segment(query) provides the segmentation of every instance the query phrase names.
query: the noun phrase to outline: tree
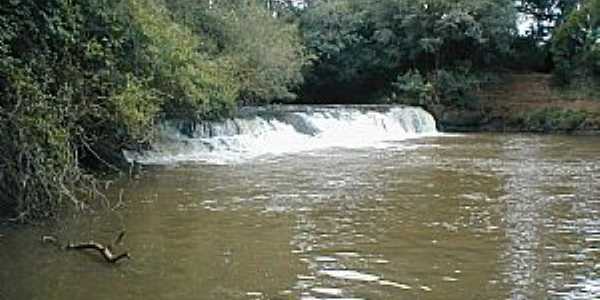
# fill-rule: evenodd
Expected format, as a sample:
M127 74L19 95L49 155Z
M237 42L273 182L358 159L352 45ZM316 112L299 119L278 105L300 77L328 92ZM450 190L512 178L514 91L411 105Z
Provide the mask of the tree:
M581 4L582 0L521 0L517 2L517 8L520 13L532 20L531 28L528 33L531 38L538 42L542 42L547 41L550 36L551 38L554 28L562 24L571 11Z
M289 101L297 98L292 90L303 82L302 68L308 64L309 60L301 40L297 24L286 18L277 17L273 12L281 12L288 4L284 1L270 1L266 3L262 1L231 1L214 2L212 7L197 5L197 1L191 0L169 1L169 6L178 19L185 20L185 24L203 41L201 47L205 47L213 53L213 57L221 57L232 63L235 78L240 85L238 99L245 104L266 104L275 101Z
M380 1L335 1L319 2L306 10L302 17L302 27L307 47L315 53L318 58L313 71L307 75L310 85L317 87L315 94L322 94L323 90L329 90L336 86L343 86L351 94L355 94L356 87L362 87L364 92L373 92L411 69L419 70L421 74L432 74L441 69L493 67L509 54L512 41L516 33L516 12L511 0L493 1L488 0L466 1L424 0L415 1L401 0L384 0Z
M590 78L600 78L600 0L586 0L577 8L572 11L561 25L556 30L552 40L552 50L556 65L555 76L556 82L560 85L567 85L572 82L577 81L586 80Z
M212 57L199 51L201 41L184 25L174 22L167 8L150 0L130 0L129 5L129 11L136 31L145 42L137 48L138 56L143 58L143 75L151 78L150 85L158 91L164 99L163 110L167 114L179 116L206 118L227 115L235 108L238 92L240 87L234 77L232 66L228 60Z

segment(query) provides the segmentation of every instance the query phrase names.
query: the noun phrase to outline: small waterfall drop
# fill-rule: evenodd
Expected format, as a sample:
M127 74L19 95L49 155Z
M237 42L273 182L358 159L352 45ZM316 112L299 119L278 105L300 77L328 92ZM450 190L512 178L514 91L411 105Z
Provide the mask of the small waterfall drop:
M238 117L219 122L206 122L194 124L176 120L164 121L159 126L159 138L150 150L142 152L124 151L125 157L130 161L135 161L142 164L168 164L180 162L205 162L219 164L238 162L264 155L277 155L336 147L347 148L381 147L392 142L438 134L436 124L432 115L420 108L400 106L285 106L265 108L246 108L241 110Z

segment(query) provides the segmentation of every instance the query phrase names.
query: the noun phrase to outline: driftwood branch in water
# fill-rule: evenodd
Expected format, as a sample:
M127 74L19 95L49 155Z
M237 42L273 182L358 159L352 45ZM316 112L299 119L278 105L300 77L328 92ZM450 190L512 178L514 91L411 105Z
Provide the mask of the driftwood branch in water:
M123 238L126 232L125 231L121 231L120 233L114 241L113 240L112 246L121 244Z
M70 243L63 247L67 250L86 250L90 249L98 251L104 258L108 263L116 263L120 260L125 258L132 259L127 251L116 256L112 251L113 245L117 245L120 244L125 234L125 231L122 231L117 237L112 244L106 246L102 244L93 241L77 243ZM45 235L41 238L42 243L49 243L54 244L60 247L60 245L57 238L53 236Z
M41 242L44 243L51 243L57 245L59 245L58 240L56 237L48 235L43 235L41 238Z
M81 243L72 244L74 243L67 244L66 249L69 250L83 250L90 249L97 250L105 259L109 263L115 263L124 258L130 259L130 255L126 252L118 255L113 254L109 246L105 246L99 243L92 241L89 242Z

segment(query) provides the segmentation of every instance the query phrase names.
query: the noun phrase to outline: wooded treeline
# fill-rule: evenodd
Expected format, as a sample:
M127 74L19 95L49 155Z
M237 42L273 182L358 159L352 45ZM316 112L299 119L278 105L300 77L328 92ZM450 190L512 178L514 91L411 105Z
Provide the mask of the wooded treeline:
M468 106L475 100L472 91L493 79L498 72L519 68L553 70L558 86L594 86L600 76L600 0L360 0L312 1L276 0L5 0L0 5L0 210L20 220L52 216L65 202L81 208L95 194L94 179L89 170L119 165L121 149L144 147L153 137L153 124L163 118L215 119L230 116L239 105L299 102L311 103L372 101L425 105L432 104ZM517 25L524 14L530 17L531 29L526 35L520 34Z

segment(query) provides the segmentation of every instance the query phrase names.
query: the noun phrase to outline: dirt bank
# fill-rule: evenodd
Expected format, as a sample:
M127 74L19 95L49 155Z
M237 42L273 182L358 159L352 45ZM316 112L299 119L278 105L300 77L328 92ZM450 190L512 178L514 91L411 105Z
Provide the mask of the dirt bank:
M480 104L477 109L461 109L436 106L430 108L439 122L441 129L447 131L495 131L518 132L562 132L595 134L600 133L600 99L584 98L573 96L575 93L568 93L556 89L551 86L551 75L535 73L509 75L503 83L479 92Z

